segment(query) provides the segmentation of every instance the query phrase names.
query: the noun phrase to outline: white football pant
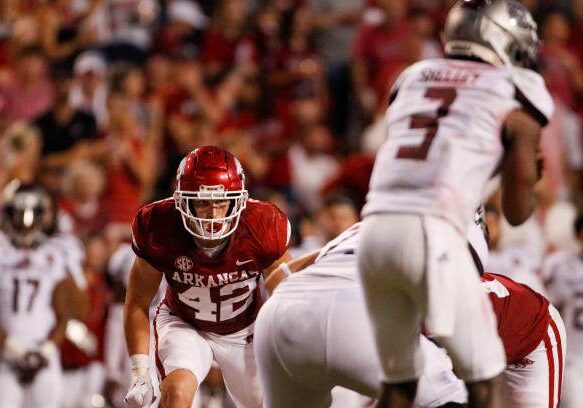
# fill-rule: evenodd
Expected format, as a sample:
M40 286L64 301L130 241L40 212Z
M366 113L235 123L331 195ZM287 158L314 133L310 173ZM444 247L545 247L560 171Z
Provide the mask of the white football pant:
M375 348L372 329L366 315L365 304L361 288L355 283L353 288L286 291L278 289L261 309L255 324L255 346L261 383L264 394L264 407L269 408L328 407L332 402L331 388L338 385L352 390L369 397L376 397L380 394L383 374ZM436 407L448 402L466 402L466 393L463 383L451 372L451 363L443 351L426 339L422 337L420 349L427 362L421 376L415 406ZM349 394L342 398L353 398Z
M423 361L418 339L422 329L448 351L457 373L463 380L471 382L493 378L505 369L505 356L503 346L497 333L496 320L492 307L484 290L467 246L466 238L445 220L433 217L410 214L386 213L367 216L364 220L359 252L359 270L381 362L388 382L407 382L419 377L422 371Z
M154 320L155 348L156 364L161 380L171 372L177 369L187 369L194 374L199 384L203 382L209 371L214 359L221 369L226 388L236 405L242 408L261 408L262 400L255 360L252 341L253 335L253 325L233 334L223 335L197 331L194 327L172 314L165 304L161 304Z

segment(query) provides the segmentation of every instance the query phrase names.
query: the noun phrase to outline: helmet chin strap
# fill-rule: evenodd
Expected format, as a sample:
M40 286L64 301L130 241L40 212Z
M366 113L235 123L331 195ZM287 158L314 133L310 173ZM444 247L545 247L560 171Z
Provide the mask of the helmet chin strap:
M201 222L194 221L192 227L202 238L198 238L207 241L218 241L225 237L225 234L231 226L231 221L224 221L220 222L221 226L218 231L214 231L214 224L219 224L219 222L210 221L210 220L208 221L199 221ZM209 225L207 224L211 224L210 231L205 229L205 225ZM211 236L208 238L204 238L207 234ZM217 238L212 238L213 236L217 236Z
M194 240L196 246L202 250L207 256L212 257L221 251L227 244L229 240L229 236L226 237L219 240L206 240L199 238L193 236ZM207 246L202 244L205 243L217 243L213 246Z

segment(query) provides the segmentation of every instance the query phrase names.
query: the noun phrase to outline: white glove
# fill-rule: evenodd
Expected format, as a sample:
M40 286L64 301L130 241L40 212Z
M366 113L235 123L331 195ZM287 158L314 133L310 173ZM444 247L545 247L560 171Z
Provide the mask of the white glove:
M136 377L132 379L132 383L126 395L124 400L128 408L150 408L153 398L153 387L151 382L149 378L143 377Z
M149 408L153 400L154 392L149 373L149 356L142 354L137 354L130 356L132 376L132 382L124 400L128 408Z
M45 358L47 362L51 361L58 355L59 351L59 350L54 342L50 340L45 340L40 346L38 350L41 356Z
M25 354L25 350L17 340L9 336L5 338L5 339L2 351L2 358L10 364L19 361Z
M65 337L68 340L90 357L96 356L97 352L97 337L87 328L86 324L76 319L72 319L67 322Z

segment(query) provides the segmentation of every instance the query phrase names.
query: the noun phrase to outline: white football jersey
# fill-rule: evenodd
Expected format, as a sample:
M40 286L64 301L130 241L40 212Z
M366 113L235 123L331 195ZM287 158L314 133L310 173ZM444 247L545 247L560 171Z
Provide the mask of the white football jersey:
M114 279L126 283L128 279L134 261L136 257L132 249L131 244L126 243L122 243L111 255L107 265L107 273Z
M385 115L387 138L377 154L363 215L381 212L398 212L426 214L444 218L464 233L482 197L487 181L494 175L503 155L502 135L504 120L511 111L521 107L543 125L547 123L553 111L553 103L541 76L532 71L516 68L499 68L483 63L449 59L434 59L419 62L406 69L397 80L391 94L391 103Z
M56 285L66 277L72 276L79 286L83 287L85 283L83 272L83 262L84 256L79 242L75 237L61 235L49 239L36 248L32 249L17 248L11 245L6 236L0 233L0 327L19 342L24 348L35 348L48 337L56 322L56 317L52 307L52 296Z
M538 257L528 247L524 246L512 245L514 246L508 246L489 252L487 260L484 266L485 271L506 276L517 282L524 284L544 296L547 295L542 279L538 272L540 268L540 262Z
M108 262L106 270L109 275L114 279L124 283L127 288L127 282L136 256L130 243L122 243L112 254ZM163 277L156 295L151 304L149 309L151 321L154 317L155 312L158 305L163 298L167 287L166 279Z
M312 289L335 289L339 287L359 285L359 280L357 266L357 259L356 255L359 244L361 223L356 223L334 239L328 242L320 251L314 263L298 273L295 273L290 276L278 287L283 286L294 289L305 284L305 290ZM321 285L317 283L321 281Z
M543 274L548 277L547 291L551 302L560 309L567 333L568 343L567 359L577 356L583 356L583 260L579 254L567 253L558 253L549 257L545 262L543 266Z

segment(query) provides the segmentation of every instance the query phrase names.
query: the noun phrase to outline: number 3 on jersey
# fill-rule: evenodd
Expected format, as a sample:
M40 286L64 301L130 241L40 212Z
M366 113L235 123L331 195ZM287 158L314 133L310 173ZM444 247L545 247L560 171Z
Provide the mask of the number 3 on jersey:
M439 124L439 119L445 116L449 113L449 108L457 96L456 88L428 88L424 96L430 99L436 99L442 102L437 110L436 115L429 115L417 114L412 116L409 127L412 129L425 129L425 135L421 144L415 145L405 145L400 147L397 152L396 158L419 160L425 160L427 156L430 147L437 133Z

